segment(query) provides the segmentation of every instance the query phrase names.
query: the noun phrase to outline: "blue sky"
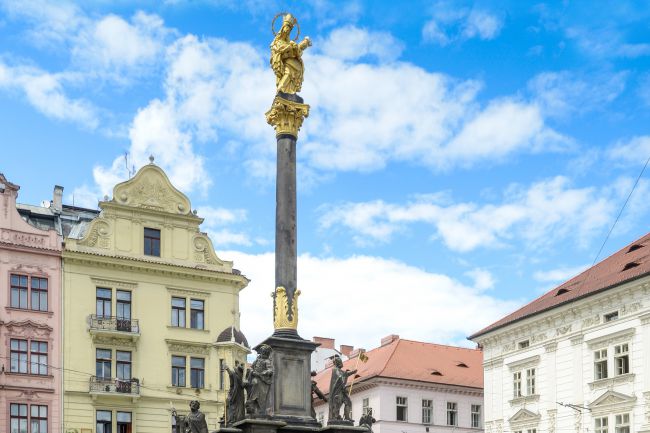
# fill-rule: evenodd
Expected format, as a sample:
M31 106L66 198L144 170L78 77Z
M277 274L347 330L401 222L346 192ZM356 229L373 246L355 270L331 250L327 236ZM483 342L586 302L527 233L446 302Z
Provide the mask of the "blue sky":
M274 94L274 77L268 65L271 19L280 11L292 11L314 45L305 55L306 72L302 95L312 108L299 139L299 285L301 289L301 334L335 337L341 343L373 347L384 334L448 343L462 343L467 336L590 265L650 152L650 6L644 2L545 2L338 2L208 1L47 3L0 0L0 55L1 171L21 187L20 202L37 203L50 198L54 183L65 186L65 202L92 207L153 154L175 184L189 195L221 257L232 261L253 281L242 294L242 329L253 343L271 331L269 293L273 290L274 132L263 120ZM650 184L644 176L602 253L601 258L648 232Z

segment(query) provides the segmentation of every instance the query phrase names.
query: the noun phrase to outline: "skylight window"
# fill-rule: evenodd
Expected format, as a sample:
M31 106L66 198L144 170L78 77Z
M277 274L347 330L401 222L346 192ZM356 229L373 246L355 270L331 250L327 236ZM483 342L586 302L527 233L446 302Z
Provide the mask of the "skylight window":
M627 252L628 253L635 251L641 248L643 248L643 245L639 244L635 244L631 246L630 246Z
M431 375L442 376L442 373L435 369L432 369L431 373L430 373Z
M561 288L556 292L555 296L559 296L569 292L571 290L569 290L565 288Z
M456 361L456 366L464 368L468 368L468 365L461 361Z
M635 262L631 262L629 263L628 263L624 266L623 271L625 271L633 268L639 266L639 263Z

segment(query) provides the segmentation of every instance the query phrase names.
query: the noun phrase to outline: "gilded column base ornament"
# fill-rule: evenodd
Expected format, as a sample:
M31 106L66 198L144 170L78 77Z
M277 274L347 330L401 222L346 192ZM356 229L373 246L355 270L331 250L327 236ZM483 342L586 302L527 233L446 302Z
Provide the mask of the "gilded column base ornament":
M275 294L274 326L274 329L289 329L296 330L298 323L298 308L297 303L298 297L301 293L300 290L296 290L292 300L289 302L286 289L281 286L276 289Z
M309 116L309 105L288 100L280 96L275 96L271 109L265 114L267 122L275 128L276 136L287 134L297 137L299 131L304 119Z

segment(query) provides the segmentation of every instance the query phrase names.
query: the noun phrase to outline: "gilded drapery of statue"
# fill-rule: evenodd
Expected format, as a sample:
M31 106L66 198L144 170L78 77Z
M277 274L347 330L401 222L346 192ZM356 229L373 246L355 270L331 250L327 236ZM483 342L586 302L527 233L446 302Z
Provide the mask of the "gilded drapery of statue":
M305 49L311 45L311 40L307 37L298 43L290 38L290 34L297 22L296 18L290 14L284 14L281 29L275 34L275 38L271 44L271 56L270 61L271 67L276 76L276 84L277 92L289 94L295 94L301 90L304 76L304 65L302 59L302 54Z

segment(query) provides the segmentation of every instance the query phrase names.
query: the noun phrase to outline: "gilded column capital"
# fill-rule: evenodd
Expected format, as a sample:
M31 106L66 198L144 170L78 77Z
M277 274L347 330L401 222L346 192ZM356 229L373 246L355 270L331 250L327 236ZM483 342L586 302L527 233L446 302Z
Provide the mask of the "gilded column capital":
M298 297L301 293L300 290L296 290L293 299L289 299L285 288L281 286L276 288L275 294L273 296L275 297L274 320L274 330L285 329L289 329L296 330L298 323L298 304L297 306Z
M268 124L274 127L277 136L287 134L297 138L299 130L304 120L309 114L309 105L288 100L280 96L276 96L270 109L265 115Z

